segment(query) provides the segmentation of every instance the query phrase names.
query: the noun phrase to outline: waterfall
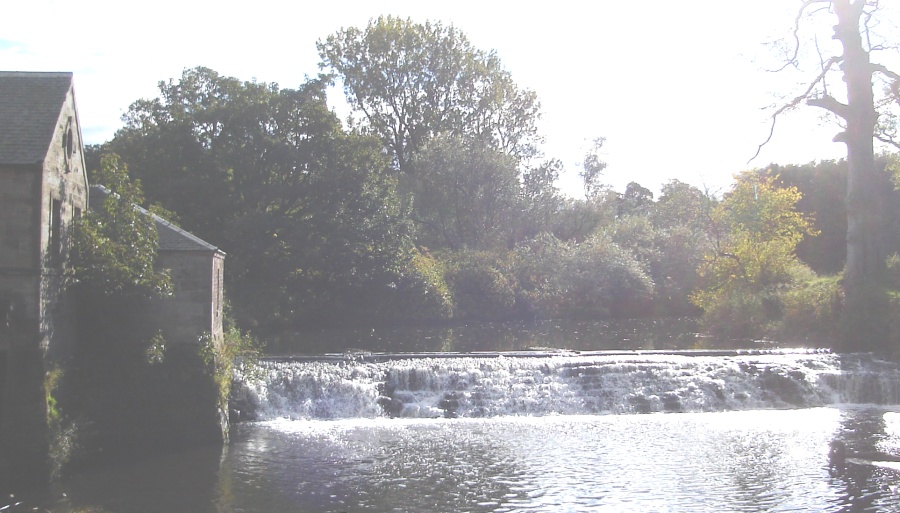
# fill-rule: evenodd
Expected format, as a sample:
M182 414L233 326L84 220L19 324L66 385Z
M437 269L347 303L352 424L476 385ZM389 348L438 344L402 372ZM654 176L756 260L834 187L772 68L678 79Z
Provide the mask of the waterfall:
M583 414L587 415L664 412L693 412L808 407L847 403L900 404L900 366L865 355L842 355L802 350L731 352L691 351L671 352L516 353L332 356L316 358L264 360L251 367L238 366L231 406L239 419L261 420L279 418L304 419L330 419L392 417L485 417L519 415Z

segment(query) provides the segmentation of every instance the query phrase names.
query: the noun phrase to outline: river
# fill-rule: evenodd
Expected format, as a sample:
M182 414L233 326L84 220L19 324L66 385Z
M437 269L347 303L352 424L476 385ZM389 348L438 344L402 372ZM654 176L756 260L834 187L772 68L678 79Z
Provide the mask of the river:
M279 513L316 512L561 512L588 511L633 512L900 511L900 473L895 469L861 465L839 470L828 467L828 442L839 437L854 446L876 445L885 449L900 448L900 419L895 413L872 407L822 407L809 409L642 415L519 417L479 419L353 419L334 421L277 420L237 425L230 447L217 459L206 453L170 455L81 476L68 484L72 501L116 512L256 512Z
M604 351L602 344L585 351L514 341L499 350L478 344L443 348L467 352L455 354L422 352L433 342L402 347L405 353L360 352L357 341L345 345L354 351L314 357L283 347L260 367L240 375L235 404L243 421L234 426L231 442L224 451L197 450L179 454L165 454L82 472L59 484L55 493L66 497L47 509L98 508L111 513L178 512L503 512L632 511L637 512L900 511L900 470L887 463L859 462L843 467L829 466L829 443L841 439L852 449L900 453L900 368L865 355L836 356L822 351L753 349L735 351L699 350L641 341L628 350Z

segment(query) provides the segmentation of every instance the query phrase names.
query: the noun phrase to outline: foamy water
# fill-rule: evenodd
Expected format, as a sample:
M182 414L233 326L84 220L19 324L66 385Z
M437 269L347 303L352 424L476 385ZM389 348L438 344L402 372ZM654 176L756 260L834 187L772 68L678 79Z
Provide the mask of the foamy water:
M338 419L390 417L470 417L620 414L662 412L697 412L806 407L853 403L900 404L900 368L864 355L842 356L824 353L782 351L770 354L741 354L708 356L702 353L657 354L565 355L534 357L495 355L489 356L422 357L367 361L349 358L323 361L266 361L251 374L240 376L235 408L246 418L260 420L280 418L301 419Z

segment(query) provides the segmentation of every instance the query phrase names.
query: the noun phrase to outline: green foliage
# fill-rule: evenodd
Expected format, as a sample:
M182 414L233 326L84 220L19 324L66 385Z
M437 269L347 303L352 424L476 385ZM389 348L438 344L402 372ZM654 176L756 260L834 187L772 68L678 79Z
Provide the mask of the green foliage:
M78 446L78 438L79 424L70 417L78 413L65 398L62 391L66 372L62 367L54 365L45 372L43 385L45 398L49 446L50 472L52 480L58 478L71 459Z
M549 235L543 235L510 251L486 252L466 252L454 254L448 277L459 316L463 318L484 318L533 317L604 318L612 316L639 315L645 313L653 294L653 283L635 257L605 237L598 236L581 243L565 243Z
M655 204L650 216L654 225L663 228L670 228L683 225L699 235L705 233L711 212L715 202L709 194L689 184L674 179L663 184L659 198Z
M452 254L446 275L455 304L455 310L458 317L468 319L503 319L516 316L517 283L506 254L500 253L466 251Z
M222 340L216 340L207 334L201 339L200 344L196 349L203 362L203 367L208 376L214 381L217 391L216 403L221 412L228 411L228 404L232 389L234 369L235 364L239 363L244 367L245 375L253 373L252 368L264 349L264 344L249 333L243 332L230 320L226 320Z
M420 24L387 15L371 21L364 30L353 28L343 29L317 43L322 67L332 70L341 81L349 104L364 119L364 126L382 140L398 169L405 170L412 156L438 133L480 140L484 144L518 158L527 158L536 154L537 133L536 124L539 117L539 104L534 93L517 87L495 53L482 51L473 47L464 34L454 27L430 22Z
M804 274L795 278L796 286L788 288L780 295L782 315L781 323L773 336L784 342L798 342L820 347L825 346L833 346L840 331L839 322L843 299L839 275L818 278L809 268L800 267L797 272Z
M166 341L161 332L157 332L151 339L145 351L145 360L151 365L161 364L165 361L166 345Z
M648 189L642 186L636 182L632 181L627 185L624 193L618 198L617 217L634 216L648 216L653 207L653 193Z
M61 418L61 414L58 408L57 400L54 394L63 376L64 372L62 368L56 366L45 372L44 385L45 398L47 406L47 417L49 423L59 422Z
M554 216L551 232L559 240L578 242L586 240L600 229L612 225L616 220L616 214L615 203L616 195L612 190L607 190L589 199L568 199L564 201Z
M160 98L134 102L125 117L126 125L109 145L128 159L134 174L142 179L149 200L178 213L183 227L228 252L226 275L237 318L242 326L272 333L304 323L333 323L355 318L371 305L361 304L366 291L383 290L405 272L412 246L412 229L396 193L396 178L387 173L387 160L378 139L344 131L334 113L327 107L324 80L309 80L294 91L271 84L238 81L205 68L185 70L180 80L160 83Z
M558 160L552 159L535 166L526 168L522 173L520 190L517 205L518 215L511 219L511 228L514 240L518 242L531 239L544 232L553 232L559 216L566 206L566 199L555 185L563 169L563 163Z
M782 316L780 298L784 289L797 285L797 270L801 265L795 254L795 249L804 236L816 234L809 219L794 208L801 195L795 188L777 188L772 178L753 173L744 173L736 178L736 183L728 194L711 212L711 238L714 246L706 255L699 269L702 286L692 296L692 301L704 311L704 320L711 331L735 337L757 336L765 332L770 322Z
M155 269L154 264L158 247L158 235L153 219L146 213L136 208L143 200L140 181L130 181L127 168L114 153L102 156L100 169L94 174L94 179L108 188L111 193L104 198L95 198L91 209L76 221L74 241L74 277L77 282L106 294L120 294L153 297L165 296L171 292L168 271Z
M900 290L900 254L894 252L886 261L886 271L885 278L887 286L892 289Z
M476 141L468 141L455 137L438 136L431 141L411 160L413 205L412 216L419 226L419 242L430 247L457 250L463 248L484 249L501 244L510 236L508 232L519 192L518 177L515 160Z
M710 245L706 231L709 212L714 201L700 190L687 184L674 180L663 186L659 201L653 202L650 191L633 182L628 187L623 195L615 198L616 208L619 214L615 221L601 229L615 243L632 254L642 265L653 281L656 295L653 309L656 315L668 316L677 315L696 315L696 308L688 300L689 295L699 283L697 268Z
M647 308L654 294L654 284L640 261L631 253L604 236L598 235L572 248L568 268L564 268L565 297L563 314L572 317L615 317L630 316L639 317L648 313Z
M603 174L608 164L600 159L602 148L605 143L605 138L596 138L593 142L592 148L586 153L582 165L582 170L578 172L582 182L585 198L586 199L594 198L609 187L602 182Z
M882 158L885 162L885 170L893 185L895 190L900 189L900 154L896 153L882 155Z
M399 321L437 321L451 319L454 314L453 298L446 280L446 265L426 250L415 250L407 263L394 281L388 284L386 288L377 292L378 297L367 298L374 307L371 323Z
M847 248L847 215L846 202L847 180L847 162L843 160L804 164L800 166L793 165L783 166L774 165L761 173L773 178L779 187L795 187L802 195L796 206L797 210L814 219L819 234L815 237L806 237L797 245L797 256L815 271L822 274L836 274L843 270Z

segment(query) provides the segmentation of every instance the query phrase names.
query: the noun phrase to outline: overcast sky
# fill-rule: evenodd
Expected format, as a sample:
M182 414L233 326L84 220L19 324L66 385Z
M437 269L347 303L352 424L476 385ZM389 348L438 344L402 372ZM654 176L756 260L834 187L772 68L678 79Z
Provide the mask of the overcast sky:
M33 0L8 6L0 22L0 69L30 71L74 71L79 115L86 143L106 142L121 125L120 116L134 100L158 96L157 82L179 77L184 69L202 65L238 79L277 83L291 89L319 71L315 42L343 27L364 27L373 16L390 15L451 23L462 30L477 48L495 50L520 87L535 90L542 104L545 156L561 159L567 170L567 189L573 192L579 162L595 137L606 137L607 181L620 191L632 180L654 190L673 177L702 187L725 188L734 172L775 162L784 164L843 157L846 148L830 141L838 129L821 119L820 112L810 108L784 119L758 158L747 164L769 131L767 107L798 91L802 75L766 72L778 59L778 51L764 44L789 35L799 0L726 1L722 0L556 1L530 5L523 2L394 0L311 2L256 0L252 2L132 1L122 2ZM335 90L328 100L343 117L342 92Z

